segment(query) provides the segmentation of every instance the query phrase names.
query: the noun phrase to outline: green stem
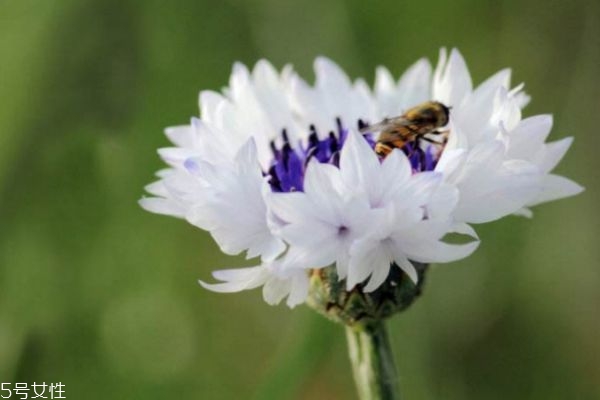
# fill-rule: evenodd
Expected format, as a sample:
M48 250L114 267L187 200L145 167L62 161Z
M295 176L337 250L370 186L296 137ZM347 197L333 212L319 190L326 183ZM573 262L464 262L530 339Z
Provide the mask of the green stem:
M358 391L360 400L400 400L398 380L391 347L383 321L379 321L366 325L346 326L346 330L350 360L352 365L354 378Z

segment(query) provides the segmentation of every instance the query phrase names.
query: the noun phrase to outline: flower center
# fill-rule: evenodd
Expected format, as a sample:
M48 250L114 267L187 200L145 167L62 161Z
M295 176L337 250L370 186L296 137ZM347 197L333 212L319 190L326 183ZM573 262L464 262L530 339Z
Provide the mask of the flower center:
M339 167L340 153L345 143L348 133L340 118L336 118L337 132L330 131L324 139L320 139L320 135L314 125L310 125L308 139L301 141L292 146L285 128L281 131L282 145L278 147L273 140L271 144L271 150L273 154L271 165L265 175L269 177L269 182L274 192L286 192L303 191L304 173L309 162L314 159L321 163L328 163ZM443 149L443 144L437 144L420 141L405 144L401 149L409 159L414 173L434 170ZM376 141L371 133L366 133L362 135L372 148L375 148ZM358 130L367 125L362 120L358 120L357 124Z

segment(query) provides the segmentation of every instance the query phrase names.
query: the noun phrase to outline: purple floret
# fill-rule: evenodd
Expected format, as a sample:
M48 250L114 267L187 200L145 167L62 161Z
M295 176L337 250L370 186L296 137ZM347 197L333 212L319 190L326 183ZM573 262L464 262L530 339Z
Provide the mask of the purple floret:
M294 147L290 144L289 138L285 129L281 133L283 145L278 147L273 140L271 146L273 160L267 173L272 190L276 192L286 192L303 191L304 173L309 162L314 159L321 163L328 163L339 167L340 153L348 135L348 129L344 128L339 117L337 121L337 132L330 131L326 138L321 139L314 124L309 127L310 133L305 144L301 143ZM424 151L413 143L408 143L402 150L408 157L415 172L434 170L437 160L431 144ZM373 149L376 143L371 133L364 133L363 137ZM366 125L360 120L358 124L359 129Z

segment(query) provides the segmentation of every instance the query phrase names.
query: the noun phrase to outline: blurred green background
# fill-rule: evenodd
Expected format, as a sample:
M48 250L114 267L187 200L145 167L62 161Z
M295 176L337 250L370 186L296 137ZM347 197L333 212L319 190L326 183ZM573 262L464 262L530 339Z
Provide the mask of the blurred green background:
M179 220L145 213L135 203L162 164L155 150L167 145L162 128L184 123L197 113L197 95L200 89L219 89L226 84L234 60L252 64L263 56L280 67L289 62L311 80L313 58L323 53L337 61L354 77L373 77L375 65L385 64L396 74L423 55L435 62L440 46L457 46L464 54L476 83L506 65L514 68L514 83L525 81L533 100L524 115L552 112L555 116L554 139L574 134L576 143L558 169L588 188L576 198L537 207L534 220L512 217L477 228L483 240L478 253L466 260L431 270L423 297L409 310L389 323L406 399L600 399L600 218L595 214L600 198L598 147L600 143L600 2L592 0L456 1L401 2L252 0L248 1L6 0L0 2L0 378L1 382L64 382L69 399L355 399L343 329L319 318L304 306L293 310L265 305L259 291L230 295L211 294L196 285L212 269L249 264L242 258L223 257L209 235Z

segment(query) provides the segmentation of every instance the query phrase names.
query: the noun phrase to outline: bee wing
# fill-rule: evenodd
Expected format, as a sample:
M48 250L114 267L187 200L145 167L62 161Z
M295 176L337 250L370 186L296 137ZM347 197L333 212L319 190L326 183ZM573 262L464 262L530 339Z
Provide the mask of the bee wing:
M401 117L387 118L375 124L364 127L360 129L360 133L375 132L394 130L396 128L410 125L411 123L406 117L400 116Z

